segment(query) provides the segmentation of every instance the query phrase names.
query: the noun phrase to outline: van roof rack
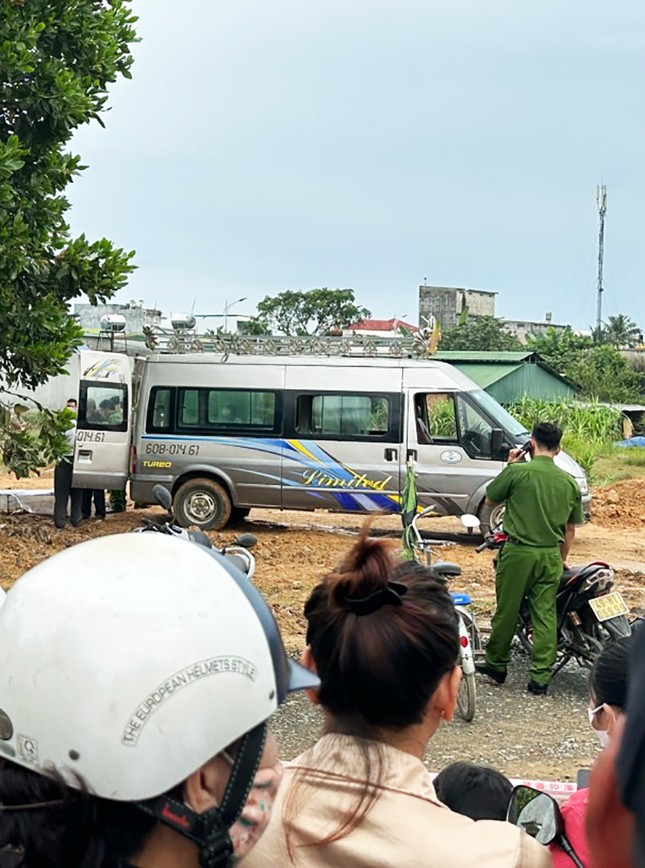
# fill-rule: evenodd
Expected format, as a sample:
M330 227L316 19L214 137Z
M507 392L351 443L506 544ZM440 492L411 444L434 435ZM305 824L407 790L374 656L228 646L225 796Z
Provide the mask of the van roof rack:
M231 355L278 356L297 356L302 355L325 356L413 358L430 357L434 352L439 341L435 329L423 328L412 335L408 334L394 337L380 337L371 335L353 334L349 336L289 336L229 334L211 334L199 335L192 331L177 329L172 333L161 333L145 325L143 329L146 347L155 352L176 354L210 352L223 354L225 358Z

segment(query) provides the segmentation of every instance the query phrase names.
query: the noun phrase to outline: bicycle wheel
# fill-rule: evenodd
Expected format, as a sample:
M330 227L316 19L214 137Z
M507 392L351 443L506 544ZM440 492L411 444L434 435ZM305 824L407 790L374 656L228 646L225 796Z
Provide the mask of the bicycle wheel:
M476 707L476 687L474 674L464 675L462 673L462 677L458 692L457 701L458 708L461 718L468 722L472 721L475 715Z

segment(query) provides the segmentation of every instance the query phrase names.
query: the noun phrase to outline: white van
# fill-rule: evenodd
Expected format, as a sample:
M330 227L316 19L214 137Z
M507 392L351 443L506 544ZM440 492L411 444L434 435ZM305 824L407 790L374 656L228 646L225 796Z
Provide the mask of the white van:
M208 353L177 355L160 354L137 360L134 373L134 410L128 358L118 354L84 353L82 360L74 483L82 487L122 488L129 476L131 499L142 504L153 503L152 488L157 482L172 490L175 513L181 524L221 529L231 518L244 517L252 507L359 512L398 511L407 462L414 461L420 505L433 505L438 514L476 513L488 524L484 503L486 485L503 468L509 448L526 441L530 434L492 398L454 367L440 361L388 358L296 356L223 356ZM570 457L561 452L556 462L579 482L585 505L591 501L584 472Z

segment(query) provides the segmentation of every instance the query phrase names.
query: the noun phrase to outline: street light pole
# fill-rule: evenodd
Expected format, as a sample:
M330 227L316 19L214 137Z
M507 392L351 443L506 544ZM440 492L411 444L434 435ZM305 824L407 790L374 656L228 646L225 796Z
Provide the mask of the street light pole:
M224 321L223 328L224 333L227 333L227 317L229 309L233 306L246 300L246 297L243 297L229 303L225 299L225 304L223 313L224 317Z

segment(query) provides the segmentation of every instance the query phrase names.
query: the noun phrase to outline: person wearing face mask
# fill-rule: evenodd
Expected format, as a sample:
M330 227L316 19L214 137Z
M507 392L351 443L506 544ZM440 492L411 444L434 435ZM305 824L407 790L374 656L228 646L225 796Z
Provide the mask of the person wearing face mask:
M266 827L281 776L276 744L266 722L291 690L317 686L317 678L287 658L273 614L255 587L219 554L193 543L156 534L125 534L98 538L64 550L30 570L10 590L0 611L0 838L0 868L224 868L237 864L248 854Z
M632 635L615 641L604 648L596 660L590 676L589 705L587 711L590 724L597 736L601 747L605 747L609 744L624 713L628 695L630 660L633 644ZM577 791L560 809L565 823L565 833L583 865L588 866L590 862L588 845L585 832L586 812L589 792L586 787ZM570 868L574 864L568 855L554 843L551 847L554 868Z
M618 720L608 746L600 753L591 771L586 827L591 857L590 868L643 868L645 864L645 630L642 625L635 630L630 664L629 691L624 718Z

